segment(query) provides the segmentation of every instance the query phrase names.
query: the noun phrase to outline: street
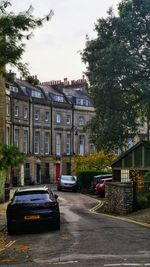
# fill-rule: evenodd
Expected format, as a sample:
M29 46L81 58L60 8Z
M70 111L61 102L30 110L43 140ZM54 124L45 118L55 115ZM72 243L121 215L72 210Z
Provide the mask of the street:
M80 266L84 267L89 266L103 266L107 267L116 266L150 266L150 232L149 228L132 223L113 218L109 216L101 214L97 214L90 211L97 204L97 200L88 196L79 193L56 191L59 197L61 216L61 227L60 231L50 231L47 229L40 229L39 231L35 231L9 236L8 237L9 247L0 253L0 266L47 266L58 266L62 265L68 267L75 267Z

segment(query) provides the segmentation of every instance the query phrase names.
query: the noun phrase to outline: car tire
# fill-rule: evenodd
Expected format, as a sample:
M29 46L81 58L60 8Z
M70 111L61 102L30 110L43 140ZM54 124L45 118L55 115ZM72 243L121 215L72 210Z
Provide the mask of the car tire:
M54 230L60 230L60 220L56 220L58 221L54 222L53 227L54 225L53 229L54 227Z
M61 188L59 187L56 188L58 189L56 190L61 191Z

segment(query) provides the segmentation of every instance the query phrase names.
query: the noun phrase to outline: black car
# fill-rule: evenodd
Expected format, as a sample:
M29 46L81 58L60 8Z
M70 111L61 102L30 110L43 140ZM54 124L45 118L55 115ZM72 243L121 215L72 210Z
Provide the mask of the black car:
M52 227L52 226L56 229L60 230L60 215L59 204L57 200L58 195L53 194L52 190L49 190L47 186L31 186L29 187L22 187L17 189L14 194L13 197L7 207L6 213L7 219L7 224L8 234L12 234L19 230L29 226L38 226L42 224Z

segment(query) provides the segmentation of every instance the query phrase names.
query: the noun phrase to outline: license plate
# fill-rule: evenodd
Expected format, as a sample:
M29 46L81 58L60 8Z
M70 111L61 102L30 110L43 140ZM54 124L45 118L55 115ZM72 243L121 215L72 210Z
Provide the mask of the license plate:
M40 215L28 215L23 218L26 220L33 220L40 219Z

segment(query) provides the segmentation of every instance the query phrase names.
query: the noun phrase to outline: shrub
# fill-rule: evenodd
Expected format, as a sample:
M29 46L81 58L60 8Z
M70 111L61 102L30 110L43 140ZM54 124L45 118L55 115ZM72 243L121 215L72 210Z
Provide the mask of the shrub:
M78 184L82 192L85 191L89 191L90 187L91 187L91 183L94 176L102 174L111 173L111 172L110 168L108 172L107 169L103 170L103 169L99 170L89 170L83 171L85 170L77 172L76 174L78 182Z
M141 193L137 195L137 203L138 209L140 209L149 208L150 206L150 193Z

